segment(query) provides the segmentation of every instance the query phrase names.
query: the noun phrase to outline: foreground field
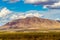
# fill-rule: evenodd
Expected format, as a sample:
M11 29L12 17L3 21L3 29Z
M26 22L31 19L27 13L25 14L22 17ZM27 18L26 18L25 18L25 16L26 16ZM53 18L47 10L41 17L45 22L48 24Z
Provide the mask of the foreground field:
M50 32L46 33L40 32L10 32L12 33L8 32L0 32L0 40L60 40L60 32Z

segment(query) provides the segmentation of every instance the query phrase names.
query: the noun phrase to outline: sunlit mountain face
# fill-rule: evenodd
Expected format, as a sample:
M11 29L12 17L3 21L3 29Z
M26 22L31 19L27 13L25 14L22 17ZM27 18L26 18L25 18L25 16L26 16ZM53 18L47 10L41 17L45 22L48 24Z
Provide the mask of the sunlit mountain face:
M28 20L31 16L33 19L31 20L35 20L34 16L35 17L39 18L38 19L42 18L40 19L45 19L57 21L58 23L55 24L59 24L60 20L60 0L1 0L0 3L0 26L2 26L14 20L23 19L24 19L24 21L27 21L27 18ZM46 21L42 22L42 24L44 23L44 24L45 26L48 25L49 24L45 23L44 22L45 22ZM22 22L24 23L26 22ZM40 22L39 24L41 24ZM37 19L37 21L38 21L38 20ZM50 25L50 22L49 23ZM17 24L17 23L16 22L16 24ZM34 23L33 22L33 24L34 24ZM36 22L36 24L37 24L37 23ZM54 24L53 23L53 25L54 25ZM27 26L28 26L28 25L27 24ZM52 27L52 26L51 25L51 27ZM58 25L58 27L59 27L59 26ZM25 20L25 19L26 19L26 20ZM45 24L46 24L46 25L45 25Z
M12 31L10 30L15 31L24 31L22 30L27 31L33 31L46 30L51 30L52 28L52 30L56 29L60 30L60 22L58 21L46 19L35 17L27 17L23 19L19 19L13 20L0 27L0 30Z

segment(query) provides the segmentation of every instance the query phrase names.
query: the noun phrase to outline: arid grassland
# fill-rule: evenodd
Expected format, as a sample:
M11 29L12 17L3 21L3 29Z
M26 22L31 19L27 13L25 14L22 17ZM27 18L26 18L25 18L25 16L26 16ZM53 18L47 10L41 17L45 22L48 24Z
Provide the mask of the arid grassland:
M60 40L60 32L50 32L46 33L40 32L10 32L12 33L8 32L0 32L0 40Z

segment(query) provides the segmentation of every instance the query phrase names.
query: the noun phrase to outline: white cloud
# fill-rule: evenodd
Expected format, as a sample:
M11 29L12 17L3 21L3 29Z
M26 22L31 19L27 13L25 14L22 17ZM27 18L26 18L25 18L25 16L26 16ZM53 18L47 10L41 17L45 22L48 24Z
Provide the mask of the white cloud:
M60 2L56 3L54 3L54 4L50 6L52 7L56 7L60 6Z
M25 3L34 3L41 2L45 2L49 0L24 0Z
M11 13L11 11L6 8L3 8L0 12L0 17L3 17Z
M18 18L17 15L13 15L9 18L14 19Z
M44 5L44 7L48 8L52 8L56 9L60 8L60 1L51 5Z
M21 15L13 15L9 18L12 20L19 19L27 18L25 16Z
M45 5L44 4L43 9L47 9L47 6L49 5Z
M60 18L56 18L55 20L60 20Z
M14 14L9 18L13 20L18 19L23 19L27 17L39 17L49 19L56 20L56 18L60 18L60 10L54 10L42 11L38 11L33 10L25 12L21 13L18 13Z
M28 17L31 17L36 16L34 17L39 17L44 16L42 14L38 13L29 13L24 16Z
M37 11L32 11L34 10L25 12L21 13L18 13L11 16L10 19L14 19L12 20L17 19L22 19L28 17L40 17L44 16Z

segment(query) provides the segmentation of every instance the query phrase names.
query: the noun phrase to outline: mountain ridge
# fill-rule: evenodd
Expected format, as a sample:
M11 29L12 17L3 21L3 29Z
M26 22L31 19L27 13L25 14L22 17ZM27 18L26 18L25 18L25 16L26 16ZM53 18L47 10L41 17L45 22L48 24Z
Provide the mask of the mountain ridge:
M60 28L60 23L57 21L46 19L35 17L26 17L28 18L14 20L10 22L9 22L3 26L1 27L0 28L1 29L5 29L5 30L9 29L7 30L12 29L20 29L25 30L23 29L28 29L32 30L33 29L37 30L44 29L52 29L56 28L54 29L58 28L56 29Z

